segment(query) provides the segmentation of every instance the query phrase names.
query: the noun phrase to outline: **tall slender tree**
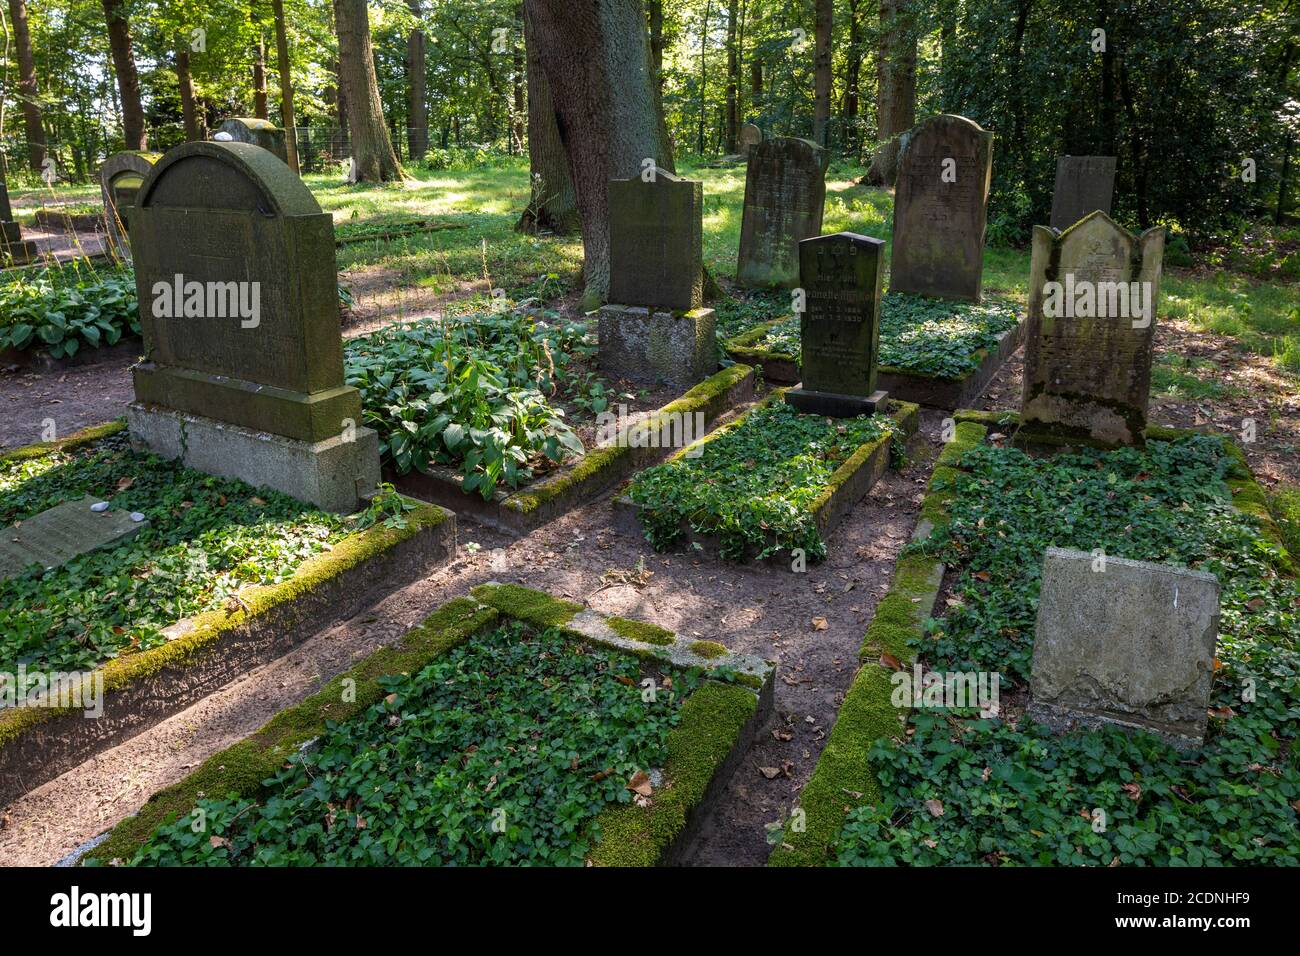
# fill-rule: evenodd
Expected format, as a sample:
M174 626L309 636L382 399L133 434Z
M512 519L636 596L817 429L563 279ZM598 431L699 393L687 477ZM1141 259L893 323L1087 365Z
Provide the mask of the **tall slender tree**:
M815 9L814 97L814 111L813 140L823 147L827 145L828 125L830 116L832 76L832 51L834 8L834 0L816 0Z
M341 84L346 96L348 122L352 146L352 176L356 181L381 182L402 179L403 172L395 154L383 114L374 62L366 0L337 0L336 8Z
M134 56L129 24L124 0L102 0L120 103L125 144L127 150L147 150L147 132L139 79Z
M877 91L878 145L866 178L868 182L880 186L892 186L896 178L899 149L898 136L915 125L917 40L911 16L910 0L879 0L880 36L877 53Z
M415 22L407 38L408 109L408 147L410 158L414 162L423 158L428 148L428 136L427 67L427 39L422 23L423 14L421 0L407 0L407 5Z
M293 100L292 65L289 54L283 0L271 0L277 51L277 67L281 97L282 124L285 134L288 164L295 173L299 171L296 122Z
M41 172L46 157L47 145L39 96L39 89L28 22L28 14L25 0L9 0L9 8L19 72L18 97L23 115L28 148L28 157L31 170Z

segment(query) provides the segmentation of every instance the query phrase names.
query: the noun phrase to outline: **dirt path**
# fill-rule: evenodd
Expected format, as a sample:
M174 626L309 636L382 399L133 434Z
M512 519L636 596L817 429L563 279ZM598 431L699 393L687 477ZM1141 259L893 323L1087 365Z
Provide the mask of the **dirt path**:
M256 729L279 710L298 701L374 647L391 642L444 601L487 579L515 581L588 605L601 612L644 618L692 637L719 641L734 650L770 656L779 661L775 718L746 757L696 847L692 863L761 864L769 851L764 827L788 807L811 773L856 665L856 654L876 603L888 585L893 562L913 528L941 418L927 414L923 436L913 441L913 463L904 474L889 473L829 539L830 559L800 575L783 569L737 567L685 554L656 555L642 540L614 531L608 494L516 542L467 521L460 526L461 558L344 624L315 636L290 655L250 673L178 715L25 796L6 810L0 836L0 862L13 865L48 865L137 809L154 790L180 779L205 758ZM607 571L633 569L642 558L653 573L645 587L601 587ZM759 766L784 768L785 774L769 781L757 770ZM789 729L791 740L777 740L773 728ZM814 617L827 619L824 631L813 628ZM469 541L482 545L473 555L463 547Z

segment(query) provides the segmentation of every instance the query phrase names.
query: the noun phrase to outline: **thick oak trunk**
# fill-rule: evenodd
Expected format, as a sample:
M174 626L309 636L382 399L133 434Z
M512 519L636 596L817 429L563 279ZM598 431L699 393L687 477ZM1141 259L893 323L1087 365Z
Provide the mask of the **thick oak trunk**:
M877 55L877 104L879 145L865 179L873 185L892 186L897 176L899 148L898 136L915 125L917 40L910 20L907 0L880 0L879 10L881 31Z
M366 0L338 0L336 6L341 82L346 95L348 122L352 142L353 174L355 181L380 182L398 180L403 174L393 149L388 129L384 120L375 71Z
M181 103L184 134L187 142L200 141L203 137L199 120L193 80L190 65L190 50L183 39L175 54L175 66Z
M524 29L527 82L528 144L532 182L530 203L522 215L517 227L522 231L548 230L560 234L569 234L581 230L581 220L565 147L560 135L557 117L548 82L537 53L537 40L530 25L531 17L525 8Z

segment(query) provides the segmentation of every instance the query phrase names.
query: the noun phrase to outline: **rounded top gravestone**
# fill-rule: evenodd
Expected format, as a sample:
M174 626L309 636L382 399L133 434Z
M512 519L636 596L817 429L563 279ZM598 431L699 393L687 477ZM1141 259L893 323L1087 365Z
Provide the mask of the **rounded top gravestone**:
M758 142L749 155L738 256L737 279L743 285L759 287L780 286L794 288L799 282L799 242L819 235L822 226L825 194L825 175L829 161L829 152L810 141L792 137L778 137Z
M264 119L241 117L225 119L217 128L216 134L226 134L235 142L248 143L263 148L276 156L283 162L287 163L287 149L284 131Z
M100 168L101 189L109 239L119 256L130 258L128 238L129 228L129 211L136 203L140 186L161 156L157 153L134 151L125 151L111 155Z

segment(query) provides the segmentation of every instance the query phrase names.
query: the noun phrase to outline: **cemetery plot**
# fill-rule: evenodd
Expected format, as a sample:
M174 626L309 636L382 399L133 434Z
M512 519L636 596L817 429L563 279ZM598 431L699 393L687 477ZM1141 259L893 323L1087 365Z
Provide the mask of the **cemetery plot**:
M901 400L942 408L957 408L974 401L1024 340L1025 320L1011 304L998 302L964 303L894 292L882 296L878 386ZM779 384L791 384L800 380L800 321L797 315L774 319L731 338L726 345L727 354L734 360L761 367L765 380Z
M131 269L118 266L93 267L83 260L65 265L0 273L0 364L27 364L45 357L56 361L73 358L98 348L116 345L123 337L140 334L136 286Z
M861 649L862 665L800 804L807 814L806 833L786 832L772 864L901 865L1293 865L1300 860L1300 837L1292 804L1300 790L1300 772L1289 755L1299 734L1300 582L1240 450L1223 437L1149 427L1144 447L1033 458L1006 443L1017 415L959 411L956 439L946 447L935 469L912 548L900 559L893 586L878 607ZM1119 693L1131 698L1104 722L1055 735L1026 712L1028 683L1044 678L1035 639L1080 637L1056 631L1071 592L1101 588L1127 623L1122 633L1080 665L1107 683L1109 662L1166 630L1172 617L1185 613L1199 618L1186 639L1199 641L1206 617L1195 593L1208 573L1218 579L1218 649L1195 665L1203 649L1146 658ZM1203 746L1180 749L1158 729L1171 712L1196 717L1194 688L1203 677L1210 694L1198 712L1208 727ZM1149 603L1145 611L1124 582L1165 572L1136 561L1181 567L1183 599L1170 605L1152 579L1140 582ZM1043 578L1044 556L1091 562L1089 582L1049 586ZM952 676L1000 679L993 702L945 697ZM1061 641L1049 665L1062 673ZM1163 681L1179 682L1136 702ZM899 691L934 686L919 696Z
M838 419L800 413L784 402L784 390L777 390L765 402L664 462L640 473L615 504L621 527L632 533L643 533L658 551L690 544L736 562L773 559L818 560L826 555L824 538L885 471L892 453L917 427L917 405L892 401L889 413Z
M522 532L538 526L607 489L636 469L699 437L722 413L751 396L753 370L737 365L717 373L660 408L630 392L617 392L595 369L596 349L588 323L564 322L553 314L541 318L513 309L452 320L428 319L386 329L345 342L346 383L361 391L364 423L379 432L386 473L404 490L499 527Z
M6 802L192 702L246 669L278 656L323 625L357 612L377 589L402 586L454 552L454 517L439 508L382 492L368 508L348 518L329 513L274 491L190 470L179 463L132 450L121 423L112 423L70 438L13 452L0 459L0 525L8 526L4 567L0 569L0 721L0 802ZM87 720L76 705L28 697L22 675L92 675L101 696L102 715Z
M345 221L335 225L335 246L349 245L370 241L379 243L440 230L465 228L467 224L421 216L385 216L372 219Z
M701 641L694 644L652 624L608 617L522 587L486 584L443 606L392 647L382 648L247 739L214 756L181 783L155 794L137 816L123 821L90 854L98 864L117 860L129 865L651 865L675 861L771 710L774 664Z

